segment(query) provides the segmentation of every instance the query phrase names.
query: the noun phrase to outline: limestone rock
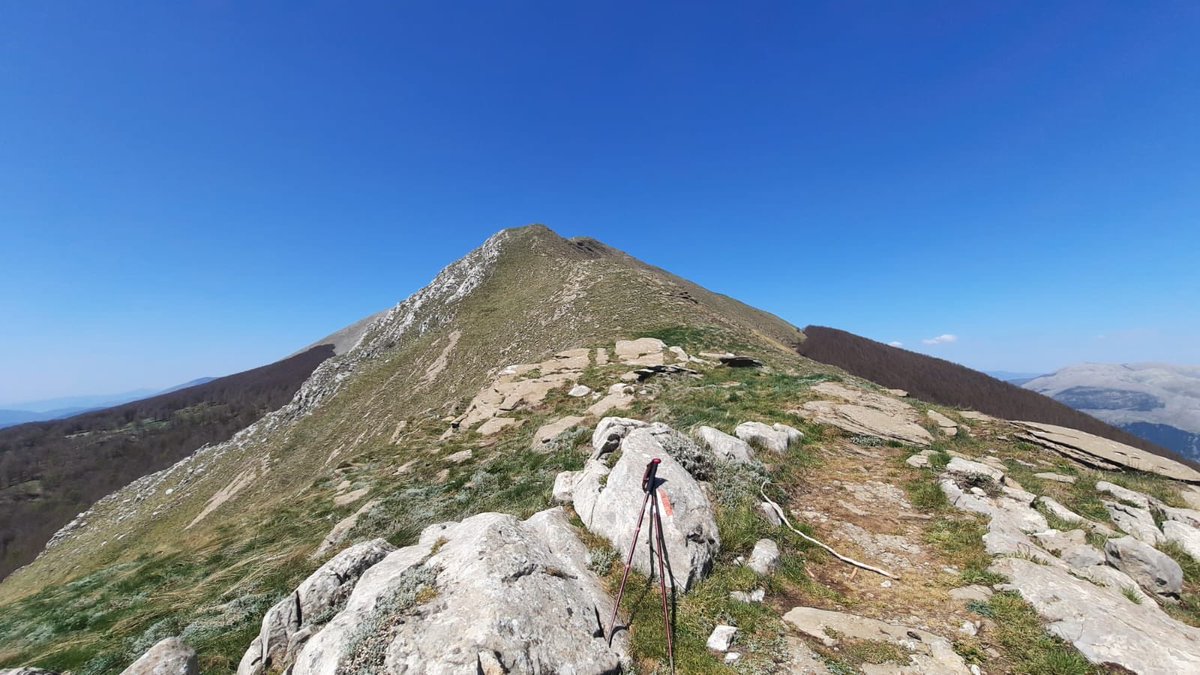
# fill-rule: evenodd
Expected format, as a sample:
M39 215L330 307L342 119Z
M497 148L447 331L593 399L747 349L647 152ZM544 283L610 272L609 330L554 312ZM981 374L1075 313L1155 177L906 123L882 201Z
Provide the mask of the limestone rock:
M1171 618L1153 603L1133 604L1117 592L1111 592L1074 577L1065 569L1051 565L1041 565L1018 558L1004 558L995 562L989 569L1011 579L1003 588L1017 591L1047 622L1048 631L1070 643L1094 664L1112 664L1136 673L1161 675L1200 672L1200 630L1185 625Z
M728 651L737 632L737 628L732 626L724 625L717 625L710 635L706 643L707 647L712 650L722 652Z
M1165 540L1178 544L1181 548L1195 559L1200 561L1200 529L1175 520L1166 520L1163 525L1163 532Z
M1070 522L1083 523L1088 521L1052 498L1046 496L1042 496L1038 498L1037 502L1045 507L1051 514L1060 519Z
M588 554L561 509L555 508L521 521L507 514L487 513L425 529L417 544L393 552L365 573L342 610L307 642L296 661L294 675L334 675L339 672L418 673L442 674L471 672L544 673L568 671L582 675L618 672L629 666L625 632L618 632L611 648L605 642L601 624L612 612L612 601L587 565Z
M761 539L756 544L746 565L759 575L768 575L774 572L779 563L780 553L778 546L774 541L767 539Z
M542 426L534 433L534 450L541 450L547 449L551 441L567 430L578 427L586 419L581 416L566 416L555 421Z
M1142 509L1151 509L1150 499L1146 495L1114 484L1106 481L1098 481L1096 484L1096 490L1100 492L1106 493L1114 497L1118 500L1131 503Z
M1087 544L1082 544L1068 547L1062 550L1059 554L1061 560L1072 568L1082 569L1106 564L1107 560L1105 556L1099 549Z
M736 591L730 592L730 597L734 600L741 602L753 604L758 603L762 603L765 598L765 590L760 588L750 592Z
M796 607L785 614L783 619L804 634L821 642L828 647L836 647L841 639L882 641L898 646L908 652L911 665L915 670L907 671L931 675L966 675L970 672L965 662L954 650L952 643L943 637L918 629L854 615L809 607Z
M578 398L586 396L592 393L591 388L581 384L577 384L567 392L568 396Z
M782 454L787 450L789 444L799 431L780 423L770 426L760 422L745 422L735 427L735 436L750 445L757 445L769 451Z
M177 637L171 637L158 642L132 664L123 671L121 675L197 675L199 672L196 651Z
M818 423L834 425L853 434L871 436L919 446L928 446L933 439L929 432L919 424L920 418L915 409L907 403L893 398L832 382L824 382L812 387L815 392L840 399L845 402L827 400L811 401L804 404L797 414Z
M763 518L773 527L779 527L783 525L783 521L775 507L765 501L760 503L758 509Z
M962 478L973 484L977 484L990 482L998 486L1004 481L1004 473L1000 470L989 465L953 456L945 469L946 473Z
M1166 598L1178 598L1181 591L1183 578L1180 566L1168 556L1158 551L1151 546L1133 537L1124 537L1107 541L1105 551L1108 562L1114 567L1126 573L1148 592Z
M1177 480L1194 483L1200 482L1200 472L1182 463L1123 444L1070 428L1035 422L1020 421L1014 423L1024 430L1016 438L1043 446L1067 457L1096 468L1107 469L1127 468L1154 473Z
M629 407L635 400L633 386L626 384L618 383L611 386L606 395L587 409L587 414L598 418L603 417L611 411ZM635 374L634 380L638 379Z
M621 457L610 471L599 461L588 461L574 490L574 508L588 529L607 538L623 556L628 550L644 497L641 483L648 463L654 458L659 458L658 485L654 495L660 502L671 581L680 590L689 589L710 571L720 542L713 508L703 487L660 443L660 439L673 437L657 433L658 429L645 427L631 430L621 443ZM636 549L634 564L643 574L649 574L651 560L648 548L643 541Z
M614 352L616 359L627 365L652 366L665 364L663 352L667 345L661 340L654 338L640 338L635 340L616 340Z
M556 475L555 481L552 490L552 501L559 504L567 504L572 502L575 486L582 472L575 472L565 471Z
M1034 533L1033 537L1043 548L1056 554L1073 547L1087 545L1086 534L1081 530L1073 530L1066 532L1052 529Z
M1152 546L1158 545L1162 539L1162 534L1155 522L1151 513L1147 510L1114 502L1103 502L1114 524L1123 531Z
M948 417L937 411L931 409L926 411L927 417L937 425L939 432L946 436L955 436L958 432L958 424Z
M754 457L753 450L747 442L708 426L701 426L696 429L696 435L719 457L725 461L735 463L748 463L753 461Z
M949 592L950 596L955 599L964 602L985 602L989 600L994 593L989 587L978 585L971 585L964 587L954 589Z
M346 600L364 572L395 550L389 543L381 538L355 545L340 552L310 575L286 598L267 611L263 619L259 635L254 639L242 658L238 670L238 675L259 675L273 668L286 669L293 661L299 646L294 638L316 617L329 613Z
M593 450L592 458L596 459L617 449L621 441L631 430L648 426L646 422L633 419L617 417L604 417L597 425L593 433L591 442Z
M30 667L20 667L13 669L0 669L0 675L59 675L59 673L38 668Z
M325 537L315 551L311 554L311 558L320 559L342 544L345 538L356 525L359 518L377 505L379 500L373 499L361 506L357 511L338 522Z
M1041 472L1033 474L1038 479L1067 484L1074 484L1077 479L1073 476L1049 472Z

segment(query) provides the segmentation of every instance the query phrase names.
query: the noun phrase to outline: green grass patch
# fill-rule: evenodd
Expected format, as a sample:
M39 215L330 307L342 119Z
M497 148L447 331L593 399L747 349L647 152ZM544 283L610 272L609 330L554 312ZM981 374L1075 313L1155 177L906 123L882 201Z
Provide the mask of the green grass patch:
M1050 635L1045 631L1035 610L1016 593L1003 592L994 594L987 604L995 625L992 636L1006 658L1015 665L1015 672L1035 674L1076 675L1099 675L1102 671L1093 666L1070 645Z

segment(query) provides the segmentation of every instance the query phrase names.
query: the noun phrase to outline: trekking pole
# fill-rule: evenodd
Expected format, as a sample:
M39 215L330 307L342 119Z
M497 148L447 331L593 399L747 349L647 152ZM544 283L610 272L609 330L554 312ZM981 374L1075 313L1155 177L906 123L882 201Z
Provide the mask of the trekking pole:
M656 473L661 460L655 457L647 465L642 481L642 488L645 493L627 560L610 622L607 641L610 647L615 633L615 623L631 569L643 521L649 504L650 518L648 543L651 556L657 556L658 562L659 582L664 622L671 673L675 672L673 653L673 642L665 579L664 555L666 549L658 500L655 496L656 490ZM651 560L650 575L653 576L654 566Z

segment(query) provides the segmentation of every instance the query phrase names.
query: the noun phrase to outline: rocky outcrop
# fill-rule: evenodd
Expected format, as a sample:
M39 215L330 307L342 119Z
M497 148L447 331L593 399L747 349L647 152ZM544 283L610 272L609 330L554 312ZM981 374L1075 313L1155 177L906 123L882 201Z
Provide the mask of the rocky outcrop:
M1015 423L1021 431L1016 437L1052 450L1066 457L1095 468L1111 470L1131 469L1153 473L1177 480L1194 483L1200 482L1200 471L1168 458L1155 455L1140 449L1074 429L1043 423L1020 421Z
M749 443L739 438L735 437L709 426L701 426L695 429L696 436L714 452L718 457L727 462L738 463L748 463L754 461L754 452Z
M989 570L1006 576L1010 581L1003 588L1018 592L1044 619L1050 632L1073 645L1092 663L1116 666L1144 675L1173 675L1200 671L1200 630L1175 621L1152 602L1132 603L1120 593L1100 590L1094 583L1076 577L1067 569L1052 565L1043 565L1019 558L1001 558Z
M313 553L311 557L319 559L327 555L343 543L346 537L356 525L359 519L378 504L378 500L372 499L365 504L352 514L335 524Z
M868 436L914 445L927 446L933 441L933 437L920 423L920 417L912 406L896 399L831 382L824 382L813 387L813 391L842 401L822 400L805 402L797 414L814 422L838 427L852 434Z
M158 642L132 664L123 671L121 675L197 675L199 671L196 651L177 637L171 637Z
M955 651L952 643L945 638L923 630L860 616L809 607L796 607L785 614L783 619L803 634L822 643L828 647L838 647L843 640L865 640L885 642L899 647L909 654L910 664L905 664L916 670L899 670L895 664L878 665L864 664L863 672L869 675L882 675L886 673L912 672L927 675L969 675L971 671L961 657Z
M584 674L618 673L627 663L625 633L619 633L610 648L603 635L602 619L612 612L612 601L588 567L589 555L560 509L550 509L521 522L508 514L483 513L459 522L431 526L422 533L418 543L395 551L364 573L344 608L302 647L293 671L295 675L334 675L345 672L414 673L444 674L470 672L531 673L570 672Z
M275 669L285 669L292 664L299 650L322 622L327 620L343 605L364 572L396 549L381 538L358 544L340 552L303 581L289 596L275 605L265 614L260 631L243 656L238 669L238 675L257 675Z
M621 456L611 470L598 459L589 460L574 482L572 497L574 508L588 529L607 538L619 552L628 552L644 498L642 479L650 459L659 458L658 481L654 494L660 503L671 583L680 590L688 590L709 572L720 544L714 510L701 483L685 468L685 464L697 464L701 459L685 454L694 451L686 446L687 439L664 425L638 427L613 422L606 429L630 429L620 442ZM649 575L651 569L651 555L644 544L637 547L634 563L636 568ZM610 439L598 427L595 438L604 448Z

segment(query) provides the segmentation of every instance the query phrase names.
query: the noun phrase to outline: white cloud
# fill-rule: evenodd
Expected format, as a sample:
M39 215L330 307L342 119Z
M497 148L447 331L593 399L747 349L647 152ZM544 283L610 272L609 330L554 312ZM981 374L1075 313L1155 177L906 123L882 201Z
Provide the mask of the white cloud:
M958 337L952 334L943 334L932 338L922 340L923 343L927 345L935 345L953 343L957 341Z
M903 347L903 343L899 341L893 341L888 343L890 347L891 346L894 347L899 348Z

